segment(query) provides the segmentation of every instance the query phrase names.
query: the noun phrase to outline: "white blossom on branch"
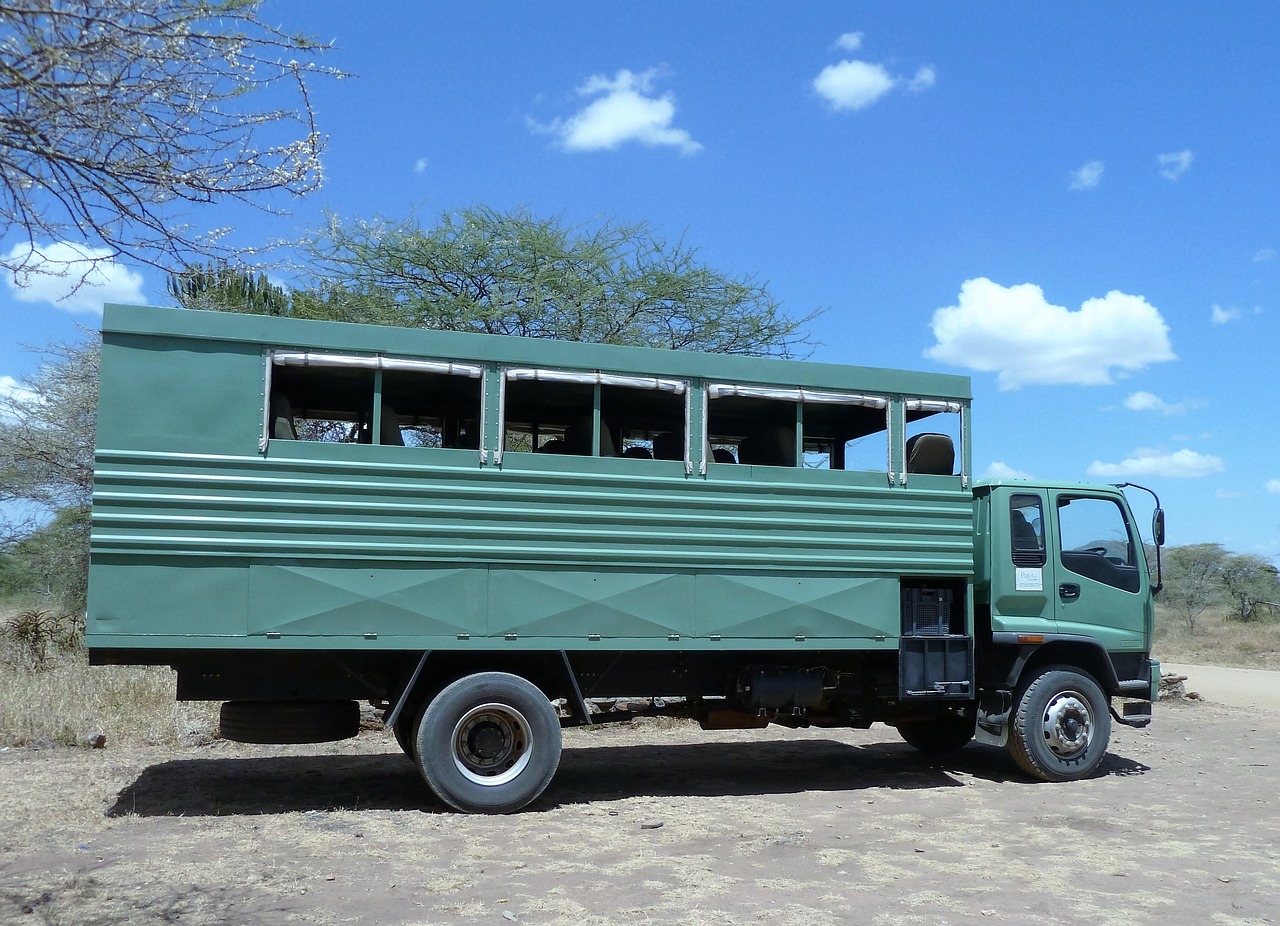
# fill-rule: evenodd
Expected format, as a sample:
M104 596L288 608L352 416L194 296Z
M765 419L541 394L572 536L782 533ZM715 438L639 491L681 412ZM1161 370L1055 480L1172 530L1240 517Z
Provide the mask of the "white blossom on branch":
M81 243L110 259L124 257L157 267L180 266L195 257L229 257L234 253L214 235L201 235L185 224L184 208L228 200L251 202L272 190L300 195L319 187L322 177L319 157L325 140L315 127L307 80L318 74L342 76L313 62L327 47L259 22L257 0L0 0L0 240L23 242L0 255L0 267L12 274L29 268L30 260L47 261L45 242Z

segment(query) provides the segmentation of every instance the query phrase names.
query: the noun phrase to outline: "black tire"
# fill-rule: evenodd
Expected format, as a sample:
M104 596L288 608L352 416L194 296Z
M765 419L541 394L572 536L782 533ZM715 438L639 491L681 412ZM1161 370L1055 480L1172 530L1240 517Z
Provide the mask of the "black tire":
M220 708L219 734L224 739L253 744L303 744L335 741L357 736L360 726L360 711L356 701L227 701Z
M1010 730L1009 749L1018 766L1031 776L1046 781L1068 781L1086 778L1096 772L1108 749L1111 726L1109 701L1096 681L1089 674L1064 666L1052 666L1039 670L1021 689Z
M510 813L523 807L543 793L558 767L561 753L561 729L558 715L544 693L527 680L507 673L487 672L467 676L447 686L427 705L417 729L416 744L417 763L426 782L440 799L459 811L481 813Z
M898 731L905 742L919 751L929 754L944 754L958 751L971 741L975 733L975 715L967 713L962 715L950 714L929 719L902 723L898 725Z
M392 731L397 743L405 754L408 757L416 763L415 743L417 724L414 712L406 710L402 712L392 727Z

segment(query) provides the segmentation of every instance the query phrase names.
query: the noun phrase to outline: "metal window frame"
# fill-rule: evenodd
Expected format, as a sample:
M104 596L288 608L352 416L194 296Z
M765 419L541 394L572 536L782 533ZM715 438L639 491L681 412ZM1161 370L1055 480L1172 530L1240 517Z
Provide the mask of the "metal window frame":
M905 486L908 481L906 445L908 439L906 431L906 413L913 411L929 411L934 413L953 414L959 415L958 439L959 445L956 449L962 487L968 487L970 483L969 467L966 454L968 446L967 431L968 427L969 407L966 403L949 399L940 399L909 397L903 400L902 430L900 436L900 446L903 469L899 478L899 484Z

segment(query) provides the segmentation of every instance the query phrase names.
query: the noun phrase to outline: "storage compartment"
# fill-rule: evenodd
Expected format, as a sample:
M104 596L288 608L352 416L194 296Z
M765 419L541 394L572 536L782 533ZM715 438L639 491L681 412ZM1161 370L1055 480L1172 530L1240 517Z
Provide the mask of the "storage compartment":
M946 636L952 633L953 590L949 588L903 587L902 592L902 636Z
M903 636L900 641L900 696L905 699L932 698L949 698L966 699L972 697L972 678L973 672L971 639L966 636L921 636L913 637Z

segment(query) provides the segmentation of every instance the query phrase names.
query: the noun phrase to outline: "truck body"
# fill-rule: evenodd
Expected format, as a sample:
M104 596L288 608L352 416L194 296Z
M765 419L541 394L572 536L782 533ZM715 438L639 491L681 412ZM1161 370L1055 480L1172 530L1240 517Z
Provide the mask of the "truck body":
M1067 780L1093 774L1106 751L1111 722L1148 723L1159 667L1150 658L1153 586L1132 511L1115 486L972 481L970 388L967 377L772 359L157 308L109 306L104 313L87 637L94 663L172 665L180 699L222 700L222 734L250 742L309 742L355 735L360 700L376 704L436 795L461 811L514 811L542 793L559 763L561 727L660 713L686 715L709 727L892 725L918 749L956 750L972 739L1008 746L1019 766L1036 777Z

